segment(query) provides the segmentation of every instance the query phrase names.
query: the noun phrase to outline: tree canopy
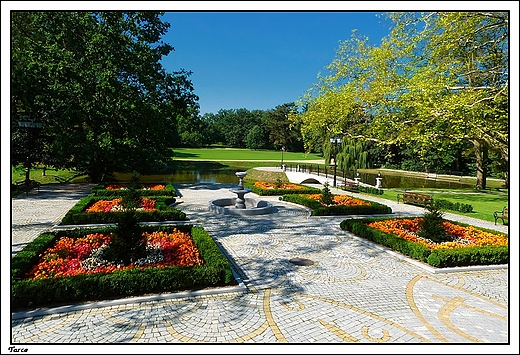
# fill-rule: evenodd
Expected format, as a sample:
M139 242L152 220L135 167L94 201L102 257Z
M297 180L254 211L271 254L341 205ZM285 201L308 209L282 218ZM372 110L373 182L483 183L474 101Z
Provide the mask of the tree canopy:
M502 160L508 162L509 126L509 73L508 40L509 18L507 12L449 12L405 13L389 13L394 25L388 36L377 46L369 45L368 39L355 32L350 39L341 42L335 58L327 67L330 74L318 77L318 83L305 94L299 102L303 112L295 117L302 127L302 133L308 150L336 135L389 145L407 143L413 143L425 149L434 142L455 143L465 141L472 144L477 166L477 188L485 188L486 174L486 161L489 151L497 152ZM323 137L320 143L316 137Z
M179 117L186 117L198 111L197 96L193 94L193 87L189 77L191 73L184 70L168 74L159 61L174 49L160 40L170 26L160 20L161 13L149 12L11 12L12 37L11 100L11 164L25 162L27 153L31 154L30 163L38 162L59 168L73 168L88 174L93 181L109 179L112 173L118 171L142 171L165 163L171 156L168 148L175 137L176 123ZM24 129L18 127L17 121L41 121L42 127L39 138L31 152L27 152Z

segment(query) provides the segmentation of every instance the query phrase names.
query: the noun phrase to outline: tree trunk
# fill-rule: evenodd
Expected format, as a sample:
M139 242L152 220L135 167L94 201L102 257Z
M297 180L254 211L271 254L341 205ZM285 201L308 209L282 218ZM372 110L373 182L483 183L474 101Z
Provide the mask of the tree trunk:
M477 179L476 184L476 189L486 189L487 170L486 166L488 157L488 148L487 144L483 141L475 140L473 142L475 150L476 160Z

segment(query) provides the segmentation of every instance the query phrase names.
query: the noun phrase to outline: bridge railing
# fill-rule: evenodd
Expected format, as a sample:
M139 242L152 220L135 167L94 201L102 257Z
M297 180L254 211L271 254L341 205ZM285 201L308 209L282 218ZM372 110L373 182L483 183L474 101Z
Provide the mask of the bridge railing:
M334 173L334 165L326 166L328 165L310 164L286 164L286 170L292 172L299 172L318 175L319 176L323 176L326 178L333 177ZM348 176L347 172L346 170L337 168L336 171L336 176L344 179L348 178L349 179L354 179L354 176Z

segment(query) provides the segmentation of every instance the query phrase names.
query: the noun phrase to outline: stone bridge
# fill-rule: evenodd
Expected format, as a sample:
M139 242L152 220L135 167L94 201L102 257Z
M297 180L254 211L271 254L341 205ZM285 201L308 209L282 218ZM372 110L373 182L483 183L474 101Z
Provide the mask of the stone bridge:
M333 179L334 179L333 175L328 175L327 177L319 175L297 172L286 171L285 173L287 177L291 183L302 184L309 184L318 183L323 185L327 181L330 187L333 185ZM342 178L337 176L336 179L336 183L338 184L342 182Z

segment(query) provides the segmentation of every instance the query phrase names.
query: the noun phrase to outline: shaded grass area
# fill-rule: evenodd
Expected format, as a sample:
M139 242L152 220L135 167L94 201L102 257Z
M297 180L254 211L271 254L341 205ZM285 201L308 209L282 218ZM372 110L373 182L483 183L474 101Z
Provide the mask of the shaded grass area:
M81 174L74 170L63 169L45 168L45 175L43 175L44 167L43 165L38 165L32 167L30 171L30 179L40 182L41 184L60 183L68 183L79 177L86 176ZM11 182L14 183L25 180L25 169L22 165L18 165L11 168Z
M80 179L86 180L87 176L74 170L62 169L56 169L48 167L44 169L44 165L36 165L31 168L29 175L30 179L41 183L42 185L47 184L67 183L76 182ZM11 183L13 184L25 180L25 168L21 164L11 168ZM19 194L24 192L24 187L11 187L11 197L17 196Z

